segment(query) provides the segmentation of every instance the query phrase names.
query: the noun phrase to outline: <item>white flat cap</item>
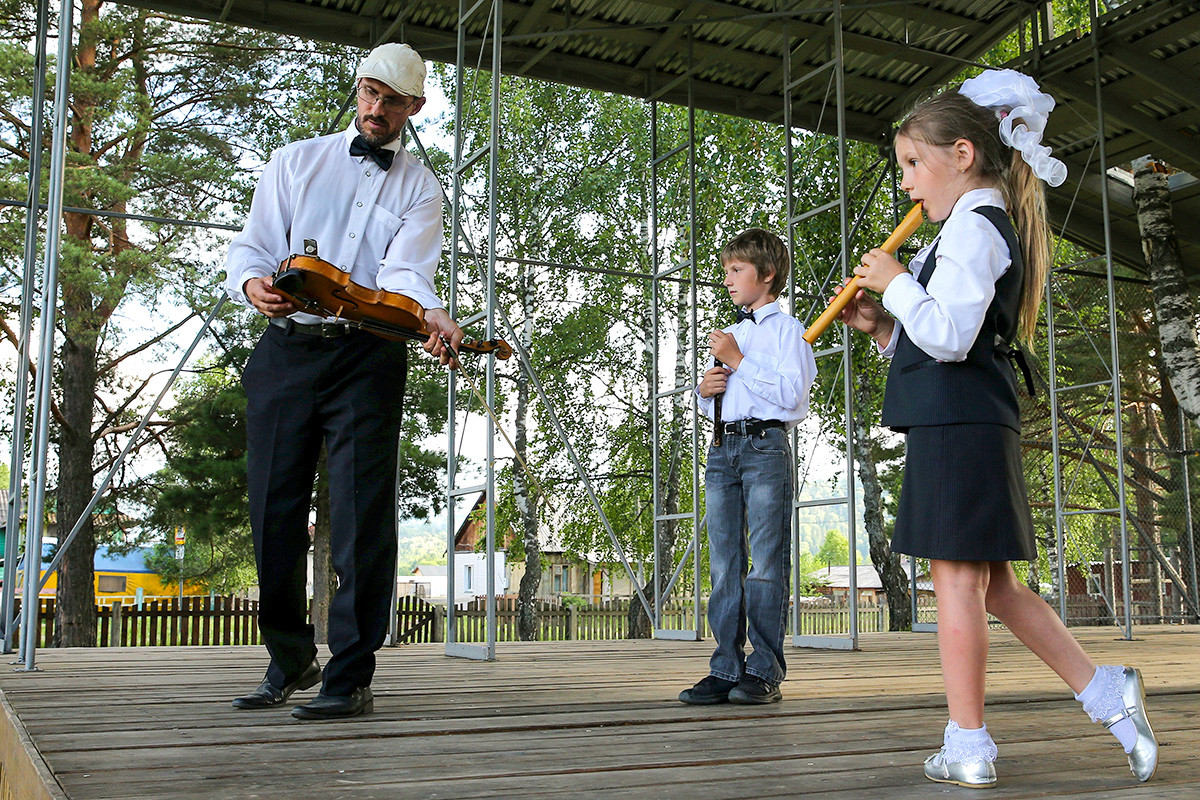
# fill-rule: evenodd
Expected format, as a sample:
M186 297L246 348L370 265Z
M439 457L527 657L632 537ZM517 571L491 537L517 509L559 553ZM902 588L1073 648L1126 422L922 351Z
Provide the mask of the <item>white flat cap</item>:
M356 78L371 78L382 82L400 94L416 97L423 97L426 68L419 54L407 44L393 43L385 43L373 49L358 67Z

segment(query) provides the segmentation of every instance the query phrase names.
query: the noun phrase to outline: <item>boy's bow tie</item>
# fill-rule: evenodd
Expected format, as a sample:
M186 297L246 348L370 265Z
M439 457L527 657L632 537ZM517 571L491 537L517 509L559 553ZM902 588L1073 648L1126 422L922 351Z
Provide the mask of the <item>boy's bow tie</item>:
M363 136L358 135L353 140L350 146L350 155L354 157L367 156L378 166L385 171L389 170L395 156L395 152L386 148L373 146L368 143Z
M756 323L754 312L745 310L739 307L737 310L737 317L736 322L740 323L742 321L748 319L753 323Z

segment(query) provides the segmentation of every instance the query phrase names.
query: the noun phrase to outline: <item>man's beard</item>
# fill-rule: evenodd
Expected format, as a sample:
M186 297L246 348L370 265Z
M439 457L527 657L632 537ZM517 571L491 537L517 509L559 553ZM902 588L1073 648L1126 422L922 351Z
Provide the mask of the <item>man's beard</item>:
M371 134L364 131L362 124L364 120L369 120L377 122L384 126L388 126L389 124L386 118L369 115L364 115L363 117L356 119L356 127L363 138L371 147L381 147L397 139L400 133L399 129L394 130L389 134Z

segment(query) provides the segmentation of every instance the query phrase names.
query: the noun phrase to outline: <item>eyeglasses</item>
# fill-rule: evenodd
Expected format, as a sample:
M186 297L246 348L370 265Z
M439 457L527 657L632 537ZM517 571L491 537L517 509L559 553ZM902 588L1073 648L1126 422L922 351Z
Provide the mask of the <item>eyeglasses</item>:
M405 98L395 95L385 97L371 87L365 84L357 85L357 97L372 106L378 103L382 104L383 109L388 112L395 112L407 110L415 102L416 98Z

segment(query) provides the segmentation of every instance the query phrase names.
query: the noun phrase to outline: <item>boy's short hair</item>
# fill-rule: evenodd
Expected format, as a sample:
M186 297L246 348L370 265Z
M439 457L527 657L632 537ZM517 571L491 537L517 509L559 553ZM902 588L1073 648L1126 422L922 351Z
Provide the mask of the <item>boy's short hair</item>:
M780 238L771 232L758 228L751 228L733 238L722 250L720 256L722 265L735 261L742 261L753 265L760 280L769 272L774 271L774 277L768 292L773 296L780 297L786 287L790 270L790 257L786 246Z

